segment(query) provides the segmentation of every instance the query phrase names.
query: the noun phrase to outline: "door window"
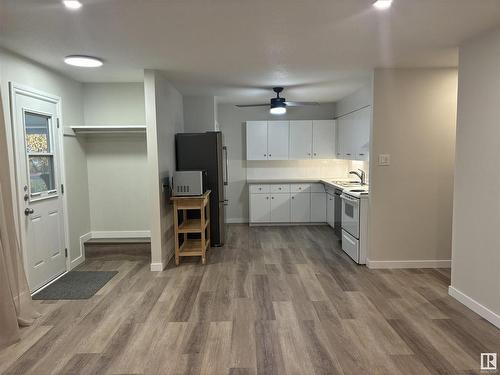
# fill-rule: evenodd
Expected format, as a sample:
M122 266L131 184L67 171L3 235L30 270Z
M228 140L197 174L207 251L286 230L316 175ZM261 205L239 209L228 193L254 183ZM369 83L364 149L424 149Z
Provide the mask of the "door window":
M29 181L30 197L41 197L43 193L51 194L50 193L56 192L56 186L54 166L54 152L51 139L51 117L45 115L29 112L24 112L25 138L25 148L28 164Z

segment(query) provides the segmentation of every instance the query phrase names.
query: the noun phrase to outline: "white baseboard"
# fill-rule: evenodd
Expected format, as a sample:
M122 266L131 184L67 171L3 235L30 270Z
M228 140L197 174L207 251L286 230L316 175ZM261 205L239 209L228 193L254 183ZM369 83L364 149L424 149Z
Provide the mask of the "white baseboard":
M72 270L85 261L85 256L84 243L92 238L92 234L93 233L89 232L79 237L79 245L80 253L78 257L70 261L70 270Z
M147 230L142 230L140 231L92 231L91 234L93 239L119 238L146 238L151 237L151 232Z
M451 296L488 321L500 329L500 315L499 315L481 304L465 294L452 286L449 286L448 292L450 296Z
M241 224L248 223L248 219L242 218L226 218L226 224Z
M159 262L157 263L151 263L150 270L154 272L162 272L164 269L163 263Z
M417 260L395 261L373 261L367 259L366 264L368 268L375 269L389 269L393 268L395 269L402 268L451 268L451 260Z

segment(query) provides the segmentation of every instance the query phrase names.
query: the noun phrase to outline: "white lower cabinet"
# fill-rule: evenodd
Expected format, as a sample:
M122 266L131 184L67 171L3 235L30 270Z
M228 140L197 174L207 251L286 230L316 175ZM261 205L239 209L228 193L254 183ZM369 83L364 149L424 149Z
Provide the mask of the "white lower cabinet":
M330 227L334 228L334 224L335 206L335 200L334 195L332 195L327 193L327 198L326 196L327 201L326 205L327 217L327 222Z
M271 217L270 214L270 194L250 194L250 222L255 223L263 223L270 222Z
M258 224L263 223L324 223L328 222L333 227L333 208L329 206L330 202L326 191L323 184L315 183L294 183L290 184L249 184L249 222Z
M310 193L306 192L302 193L291 193L291 218L290 222L297 223L306 222L310 222L311 212L311 202Z
M327 197L325 192L318 193L316 192L311 192L311 207L310 211L311 215L309 220L314 223L325 222L327 221Z
M271 194L270 213L270 222L277 223L286 223L290 221L290 193L281 193L279 194Z

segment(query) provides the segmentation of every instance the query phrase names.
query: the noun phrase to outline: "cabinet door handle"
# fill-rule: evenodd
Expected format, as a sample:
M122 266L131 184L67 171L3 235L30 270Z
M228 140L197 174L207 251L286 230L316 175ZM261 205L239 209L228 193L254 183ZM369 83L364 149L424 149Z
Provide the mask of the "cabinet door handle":
M269 200L269 197L266 197L266 200Z
M294 199L293 195L291 198Z
M271 199L274 199L274 197L271 197Z
M317 156L316 152L315 154L314 152L314 156Z

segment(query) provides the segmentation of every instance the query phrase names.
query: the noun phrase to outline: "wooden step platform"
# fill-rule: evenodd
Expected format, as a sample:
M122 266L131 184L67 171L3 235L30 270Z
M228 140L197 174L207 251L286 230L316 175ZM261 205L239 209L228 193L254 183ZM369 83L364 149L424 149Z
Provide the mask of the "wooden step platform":
M150 244L152 240L148 237L144 237L142 238L94 238L89 240L85 242L85 245L90 244L88 245L101 244Z
M85 255L86 258L126 259L149 258L151 257L151 242L150 238L146 237L144 238L96 238L88 240L84 243Z

